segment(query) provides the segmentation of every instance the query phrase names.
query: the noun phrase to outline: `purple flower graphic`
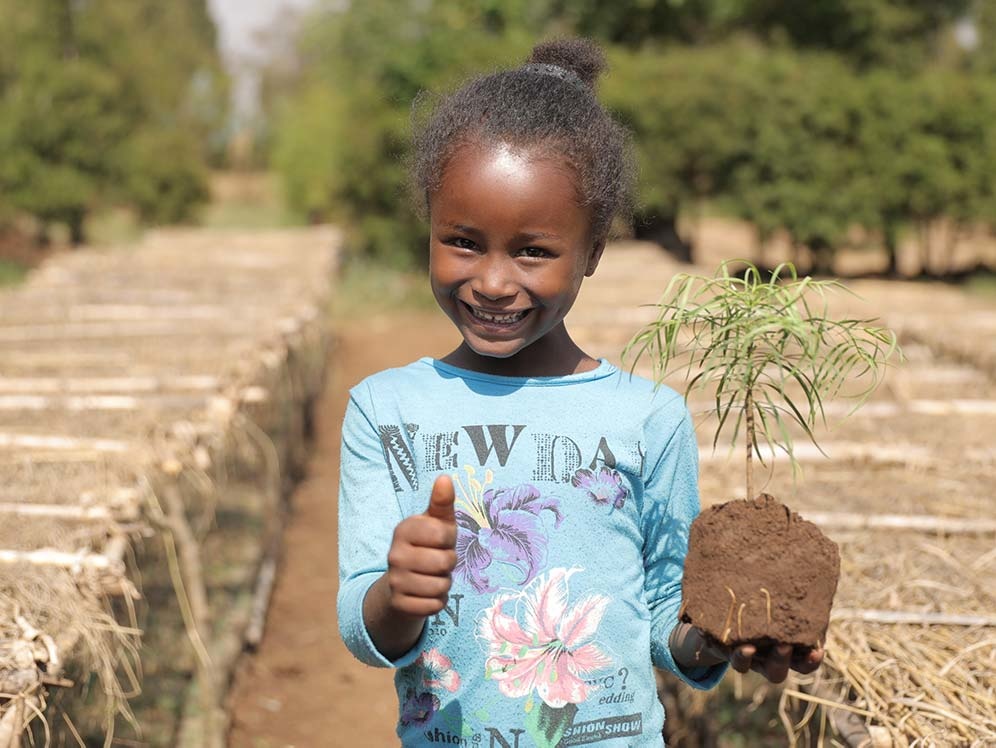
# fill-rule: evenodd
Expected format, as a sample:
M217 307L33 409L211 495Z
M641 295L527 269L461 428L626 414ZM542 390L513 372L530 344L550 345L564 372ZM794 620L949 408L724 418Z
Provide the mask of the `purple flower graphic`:
M525 484L509 489L485 489L493 480L493 471L486 471L484 483L477 481L473 467L466 467L469 488L465 487L457 475L455 482L462 496L456 503L455 515L458 528L456 547L458 561L454 572L470 583L477 592L494 592L497 588L486 573L493 562L507 564L519 570L523 576L520 585L528 584L535 576L545 558L548 540L540 517L542 511L547 510L554 514L556 528L562 520L558 501L552 498L544 499L533 485Z
M438 710L440 706L440 699L432 693L424 692L418 693L413 687L406 690L406 698L401 708L400 723L406 726L414 724L419 725L427 723Z
M629 490L624 486L621 474L616 470L603 465L597 472L589 469L578 469L571 480L572 485L586 491L594 503L601 505L610 504L610 514L613 510L622 508L629 495Z

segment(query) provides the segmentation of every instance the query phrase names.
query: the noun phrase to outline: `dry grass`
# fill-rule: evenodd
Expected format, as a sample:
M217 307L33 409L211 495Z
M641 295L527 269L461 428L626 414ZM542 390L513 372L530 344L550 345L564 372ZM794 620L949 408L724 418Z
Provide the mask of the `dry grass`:
M813 701L813 693L842 705L863 719L877 745L990 745L996 742L996 584L996 556L991 537L926 537L913 533L863 532L840 538L843 560L837 614L828 634L826 663L819 677L798 678L807 692L787 688L783 697L786 701ZM857 607L925 614L923 624L877 624L847 613ZM938 613L976 614L983 625L968 626L932 625L928 619Z

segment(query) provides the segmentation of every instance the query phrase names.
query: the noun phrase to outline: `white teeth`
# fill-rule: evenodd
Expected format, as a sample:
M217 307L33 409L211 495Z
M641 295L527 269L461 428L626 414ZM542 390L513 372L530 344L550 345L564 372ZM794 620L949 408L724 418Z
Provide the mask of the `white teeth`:
M489 322L500 324L513 324L524 318L529 309L509 314L495 314L487 313L474 307L468 305L473 315L479 319Z

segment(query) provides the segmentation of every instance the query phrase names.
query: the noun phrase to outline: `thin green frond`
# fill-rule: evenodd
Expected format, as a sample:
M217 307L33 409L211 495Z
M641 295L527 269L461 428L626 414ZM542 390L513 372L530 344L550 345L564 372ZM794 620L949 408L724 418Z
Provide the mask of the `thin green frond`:
M840 281L800 278L794 265L783 262L765 281L758 267L742 259L723 262L712 277L679 273L670 280L658 306L657 318L636 334L623 351L625 360L632 356L632 371L643 356L652 358L654 377L659 384L669 374L683 371L686 391L711 389L718 422L712 439L714 450L724 432L730 431L731 448L735 446L745 420L745 408L750 393L755 426L746 436L752 452L763 462L762 441L772 456L778 448L786 452L797 472L789 421L795 421L819 449L812 427L819 421L826 423L825 400L842 394L862 404L882 381L885 366L903 358L895 334L867 320L846 318L834 321L829 312L829 294L841 292L858 297Z

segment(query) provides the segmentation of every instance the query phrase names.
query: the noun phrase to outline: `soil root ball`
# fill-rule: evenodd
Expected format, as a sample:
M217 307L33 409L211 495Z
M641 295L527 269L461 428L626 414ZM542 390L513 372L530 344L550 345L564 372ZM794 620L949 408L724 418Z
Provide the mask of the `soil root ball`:
M778 641L805 648L821 645L824 640L840 570L840 557L837 545L823 534L816 525L805 520L768 494L762 494L754 501L737 500L706 508L692 524L683 580L682 620L690 622L718 641L727 644L750 642L763 646Z

